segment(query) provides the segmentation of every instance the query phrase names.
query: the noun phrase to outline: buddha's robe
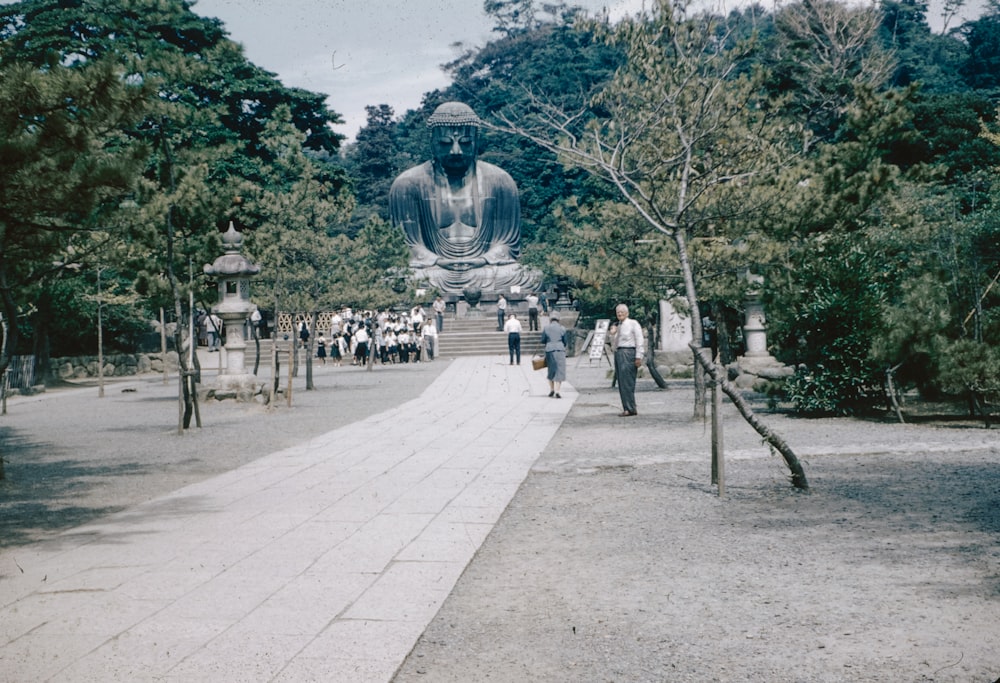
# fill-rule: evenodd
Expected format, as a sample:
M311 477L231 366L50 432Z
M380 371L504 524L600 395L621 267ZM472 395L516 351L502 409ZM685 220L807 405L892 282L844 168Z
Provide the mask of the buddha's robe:
M520 206L517 188L511 176L499 167L477 160L473 170L457 182L442 172L436 172L431 161L401 173L391 186L389 198L390 214L393 224L402 229L411 251L411 267L418 279L426 281L443 292L460 294L466 288L495 291L517 285L531 287L535 278L516 263L520 250Z

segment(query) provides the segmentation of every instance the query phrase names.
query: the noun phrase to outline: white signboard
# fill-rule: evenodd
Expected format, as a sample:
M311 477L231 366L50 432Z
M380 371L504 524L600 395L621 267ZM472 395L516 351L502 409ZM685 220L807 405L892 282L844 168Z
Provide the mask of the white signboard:
M590 360L600 360L604 352L604 348L607 340L607 335L610 323L610 319L601 319L596 322L595 331L590 344Z

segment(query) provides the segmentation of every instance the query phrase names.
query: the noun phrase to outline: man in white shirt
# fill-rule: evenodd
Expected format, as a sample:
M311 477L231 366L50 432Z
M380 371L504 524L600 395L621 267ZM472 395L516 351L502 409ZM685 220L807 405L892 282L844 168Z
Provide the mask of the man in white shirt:
M512 312L507 318L504 329L508 334L508 345L510 360L510 365L514 365L516 360L516 364L520 365L521 360L520 347L520 336L522 329L521 323Z
M537 331L539 327L538 311L539 297L534 293L529 293L526 298L528 309L528 314L529 330Z
M623 409L619 416L624 417L637 415L635 396L635 388L638 369L641 365L644 354L644 341L642 329L638 322L630 318L628 306L620 303L616 308L617 324L611 326L610 332L614 351L616 376Z

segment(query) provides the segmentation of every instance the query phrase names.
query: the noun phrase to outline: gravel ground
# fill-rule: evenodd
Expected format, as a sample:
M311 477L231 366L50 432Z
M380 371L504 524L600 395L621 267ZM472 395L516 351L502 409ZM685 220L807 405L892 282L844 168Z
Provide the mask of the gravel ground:
M650 380L639 380L639 417L623 419L605 368L571 358L569 380L579 394L571 413L442 608L397 674L396 682L591 681L943 681L991 683L1000 677L1000 447L996 433L966 422L937 427L844 419L802 420L774 413L765 419L801 456L812 488L807 494L791 488L783 462L727 407L725 496L710 483L708 426L690 419L691 388L681 382L662 392ZM365 371L348 366L316 368L317 391L295 390L293 409L210 402L202 407L204 427L177 435L176 386L151 377L112 384L100 401L93 386L12 399L0 423L0 442L9 480L0 484L0 543L9 550L220 472L417 396L447 364L437 362Z
M785 438L803 461L812 488L807 494L791 488L783 461L769 451L730 406L725 413L725 497L710 482L708 426L691 421L691 387L679 385L662 392L650 381L640 383L638 418L616 418L620 405L605 376L582 362L568 376L580 392L571 414L395 678L396 683L494 681L654 682L757 681L775 682L912 681L992 682L1000 677L1000 453L997 432L970 425L931 427L843 419L805 420L769 414L765 421Z

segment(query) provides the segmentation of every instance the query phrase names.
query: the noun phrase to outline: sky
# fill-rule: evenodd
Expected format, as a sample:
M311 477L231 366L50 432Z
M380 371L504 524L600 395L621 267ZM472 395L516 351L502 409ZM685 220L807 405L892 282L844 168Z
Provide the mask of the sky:
M197 0L192 9L201 16L220 18L231 39L241 44L249 61L275 74L284 85L327 95L327 105L346 121L334 129L351 140L366 121L365 105L389 104L398 115L419 106L423 94L450 83L440 67L462 53L454 44L460 42L469 47L483 46L491 37L491 21L482 10L483 0ZM596 13L606 7L613 18L643 9L644 0L574 0L570 3Z

